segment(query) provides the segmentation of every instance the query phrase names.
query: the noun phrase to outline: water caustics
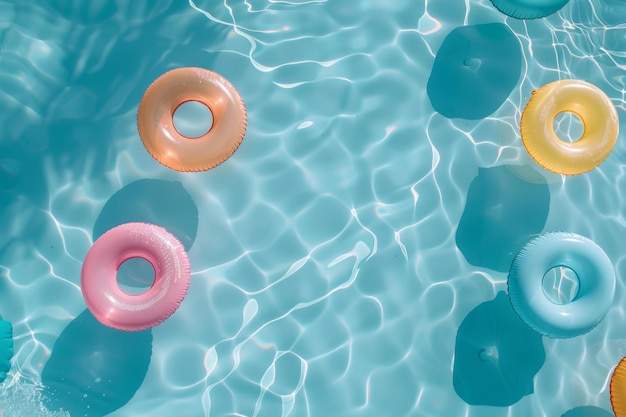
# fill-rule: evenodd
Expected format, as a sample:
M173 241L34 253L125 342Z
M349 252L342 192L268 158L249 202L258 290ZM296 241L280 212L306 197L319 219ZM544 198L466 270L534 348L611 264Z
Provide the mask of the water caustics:
M619 139L612 155L597 169L581 177L562 179L533 170L519 137L519 117L532 90L556 79L589 78L609 96L622 118L626 109L623 44L626 25L613 15L623 8L618 0L573 2L545 19L522 21L505 17L489 2L455 0L454 7L436 1L223 1L194 0L153 6L95 2L90 7L71 2L14 7L11 2L0 2L0 28L4 36L0 75L4 157L0 161L0 217L8 227L0 239L1 284L2 316L13 323L16 342L13 374L37 381L47 363L57 371L64 352L52 350L55 342L65 343L85 308L78 286L81 262L97 235L126 221L150 221L170 228L186 247L193 266L189 292L175 314L150 332L151 342L136 347L143 366L128 398L112 387L115 404L125 404L110 416L177 415L183 409L191 415L302 416L478 416L578 415L577 406L609 411L606 378L621 352L624 283L618 280L615 304L595 330L584 336L563 341L533 338L533 372L500 403L479 389L455 386L455 364L460 371L499 364L507 372L517 351L491 343L469 352L477 362L459 368L460 328L484 308L490 315L506 287L506 261L531 235L547 230L568 230L589 236L607 251L619 274L623 271L624 171L619 162L626 146ZM229 160L207 173L179 174L162 167L145 152L136 130L137 106L145 88L162 73L179 66L205 67L223 75L239 90L249 112L247 137ZM483 119L445 117L428 98L428 81L445 39L455 28L488 23L507 29L520 51L519 73ZM469 231L481 220L483 236L479 246L500 251L498 262L474 249ZM529 218L508 229L520 209L520 193L527 196ZM115 356L115 349L103 342L98 349L103 358ZM63 349L84 360L80 343ZM73 374L79 385L98 374ZM475 71L482 63L470 60L463 70ZM502 247L503 240L516 238L511 248ZM498 335L496 322L484 335ZM566 136L573 126L562 126Z

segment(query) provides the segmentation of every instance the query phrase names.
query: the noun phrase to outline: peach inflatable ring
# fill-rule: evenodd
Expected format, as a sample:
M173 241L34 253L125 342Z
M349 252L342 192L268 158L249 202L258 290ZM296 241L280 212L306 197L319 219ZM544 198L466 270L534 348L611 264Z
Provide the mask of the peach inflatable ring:
M170 70L158 78L148 87L139 105L137 122L139 135L145 147L152 157L164 166L179 171L205 171L215 167L225 161L237 150L245 135L247 124L247 115L243 101L237 91L228 80L210 70L194 67L188 67ZM174 113L180 105L190 101L197 101L207 106L213 117L213 123L208 132L198 138L189 138L176 131L173 120Z
M613 411L616 417L626 417L626 356L620 360L611 377L610 384L610 399Z

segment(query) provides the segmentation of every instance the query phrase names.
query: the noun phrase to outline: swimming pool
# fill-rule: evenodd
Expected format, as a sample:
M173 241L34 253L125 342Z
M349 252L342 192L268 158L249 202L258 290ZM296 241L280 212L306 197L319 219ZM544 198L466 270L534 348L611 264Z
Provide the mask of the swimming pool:
M487 0L413 1L227 1L93 2L51 1L49 6L0 0L0 101L1 105L0 214L1 316L13 324L15 352L9 377L1 386L0 406L5 416L68 415L53 407L71 407L74 415L146 416L532 416L610 416L608 381L612 369L626 352L624 317L624 182L626 86L626 8L620 0L572 0L557 13L539 20L522 21L506 17ZM82 262L95 239L114 226L130 221L156 222L174 233L188 250L192 271L189 292L174 315L148 332L128 334L109 330L89 316L79 286ZM186 66L209 68L229 79L242 95L249 113L246 137L232 158L211 171L183 174L165 168L149 156L137 135L137 107L147 86L167 70ZM603 321L589 333L574 338L550 339L529 330L515 315L506 296L508 269L517 251L534 236L547 231L567 231L587 236L604 249L614 266L618 281L614 301ZM537 169L519 140L519 119L532 90L558 79L583 79L603 89L618 110L622 132L612 153L597 169L566 178ZM493 85L511 85L502 103L486 115L488 97L477 96L455 110L468 117L449 118L434 110L428 87L438 52L454 28L497 23L505 26L515 43L489 60L465 63L478 72L484 63L500 67L519 63L517 80L493 78ZM150 273L137 263L126 270L126 283L139 286ZM575 118L564 118L556 130L576 138L581 129ZM42 379L58 388L52 400ZM488 43L481 50L499 50Z

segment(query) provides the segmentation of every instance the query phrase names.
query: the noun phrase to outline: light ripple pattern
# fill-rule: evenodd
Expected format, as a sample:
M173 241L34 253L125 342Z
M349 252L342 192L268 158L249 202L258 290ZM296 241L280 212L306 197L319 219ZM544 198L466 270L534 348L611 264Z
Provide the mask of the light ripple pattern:
M52 1L48 4L0 0L0 220L5 227L0 237L1 315L14 324L15 354L10 379L36 385L57 337L85 307L79 288L80 266L92 242L92 228L109 199L130 183L144 179L181 182L198 208L198 232L189 252L193 271L189 294L173 316L153 330L153 353L146 379L131 401L110 416L164 415L205 416L410 416L525 417L531 415L559 416L576 407L590 405L610 410L607 376L626 350L624 241L626 185L624 133L611 156L596 170L578 177L555 176L537 169L519 141L519 118L532 90L557 79L582 78L603 88L618 109L622 132L626 131L626 24L621 0L579 0L544 19L522 21L506 17L485 0L415 1L329 0L201 0L150 2ZM506 290L507 273L471 266L456 246L455 233L467 199L467 190L480 169L506 165L523 179L548 183L551 199L545 231L564 230L594 238L614 263L619 281L614 306L596 329L576 339L544 340L547 361L534 378L534 392L509 407L468 406L452 387L456 330L471 310ZM226 163L210 171L194 174L173 172L159 165L145 151L136 132L136 110L143 91L159 74L180 66L204 66L226 77L239 90L248 108L249 128L241 147ZM484 120L448 119L434 112L425 89L436 54L447 34L457 26L502 22L514 32L523 54L522 79L501 107ZM575 137L576 124L565 120L558 132ZM14 387L1 394L23 398L25 388Z

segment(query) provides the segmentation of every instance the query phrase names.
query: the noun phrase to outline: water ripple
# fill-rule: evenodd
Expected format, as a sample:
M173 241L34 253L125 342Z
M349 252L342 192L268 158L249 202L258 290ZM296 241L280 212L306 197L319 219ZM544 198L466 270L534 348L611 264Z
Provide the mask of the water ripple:
M585 0L573 2L548 18L522 22L502 15L489 1L457 0L453 2L276 0L110 3L51 2L51 6L0 1L0 102L2 131L0 169L0 220L6 226L0 238L1 314L15 325L15 371L36 382L60 332L85 308L78 286L81 261L90 246L97 216L118 191L143 178L182 183L198 209L197 233L189 252L194 273L187 297L173 316L154 330L154 353L143 387L114 417L149 414L267 416L499 416L560 415L576 406L589 404L609 409L606 377L623 350L624 282L619 278L616 305L594 331L584 337L560 341L544 340L548 359L535 378L534 393L508 408L468 406L453 390L454 335L467 313L506 289L506 273L470 265L453 239L466 203L468 189L480 169L507 165L522 179L547 184L551 199L545 230L566 230L588 235L607 251L621 277L626 273L622 237L625 224L624 141L599 168L581 177L563 177L540 171L528 157L519 139L519 118L532 90L557 79L582 78L601 87L618 107L624 132L626 28L620 0ZM146 86L166 70L187 64L209 68L227 77L241 93L248 108L249 130L238 152L222 166L204 173L184 174L164 169L146 153L136 133L136 108ZM522 79L499 109L483 120L448 119L434 112L426 93L427 78L444 37L457 26L501 21L513 31L522 50ZM156 204L144 209L146 216L163 214L165 209ZM564 123L561 131L572 135L575 125Z

